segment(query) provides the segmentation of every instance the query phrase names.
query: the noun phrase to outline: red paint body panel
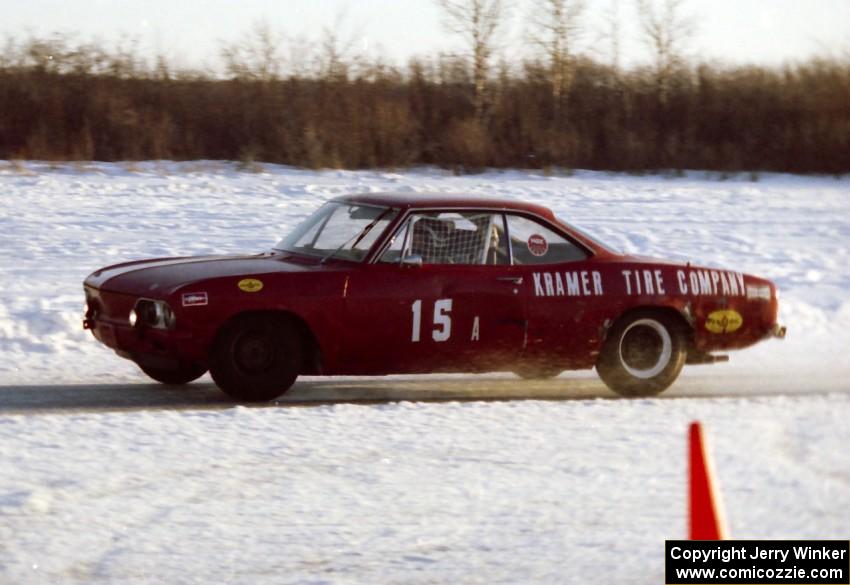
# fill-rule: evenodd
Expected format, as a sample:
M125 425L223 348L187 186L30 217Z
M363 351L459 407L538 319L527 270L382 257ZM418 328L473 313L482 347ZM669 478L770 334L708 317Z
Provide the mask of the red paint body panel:
M400 211L361 263L278 252L249 256L161 259L120 264L98 270L84 281L89 305L86 322L96 338L125 357L206 363L217 332L228 319L248 311L284 311L297 317L316 344L320 373L374 375L413 372L510 371L525 363L556 362L565 369L593 368L609 327L628 310L657 306L678 312L693 328L693 351L704 352L742 348L768 337L776 324L777 306L775 287L766 280L749 275L659 260L619 255L558 220L545 207L505 200L413 195L364 195L341 197L340 201L394 207ZM412 267L374 262L409 211L416 210L483 210L516 214L537 219L587 250L587 260L544 265L428 265ZM176 324L172 330L132 327L127 318L139 299L164 300L173 310ZM262 289L248 293L239 286L244 279L261 281Z

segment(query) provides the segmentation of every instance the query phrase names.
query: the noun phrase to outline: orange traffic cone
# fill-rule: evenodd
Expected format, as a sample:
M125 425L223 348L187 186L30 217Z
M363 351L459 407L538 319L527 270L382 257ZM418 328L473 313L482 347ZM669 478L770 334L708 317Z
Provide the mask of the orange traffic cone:
M689 431L689 540L720 540L728 538L728 532L726 528L725 516L719 492L717 488L710 454L706 446L701 423L692 421Z

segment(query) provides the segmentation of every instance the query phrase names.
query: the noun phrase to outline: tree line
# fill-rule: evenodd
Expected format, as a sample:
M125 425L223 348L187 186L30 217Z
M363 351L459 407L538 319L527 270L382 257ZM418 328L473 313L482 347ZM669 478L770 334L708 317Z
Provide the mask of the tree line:
M63 160L220 159L279 163L314 168L360 168L435 165L469 172L486 167L571 168L630 171L691 168L724 171L775 171L836 174L850 172L850 59L826 58L778 67L714 65L681 57L692 24L681 12L681 0L638 1L641 31L653 57L647 66L624 68L619 65L617 21L611 18L610 59L593 58L574 51L583 5L575 0L540 0L531 23L534 55L508 61L493 48L505 10L500 0L440 0L449 30L458 34L469 51L413 59L402 67L359 56L333 31L327 29L317 42L286 41L260 23L239 40L221 45L222 71L195 71L173 67L166 58L144 59L131 40L110 47L59 36L7 41L0 54L0 158Z

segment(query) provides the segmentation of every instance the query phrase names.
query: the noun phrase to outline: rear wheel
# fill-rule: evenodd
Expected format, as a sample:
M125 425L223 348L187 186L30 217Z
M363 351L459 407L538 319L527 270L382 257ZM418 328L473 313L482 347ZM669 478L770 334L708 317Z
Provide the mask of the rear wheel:
M270 317L266 315L248 315L232 320L223 326L216 339L211 353L210 372L217 385L229 396L240 402L264 402L278 397L291 387L298 375L302 361L301 343L294 327L285 319Z
M660 311L644 310L629 314L616 323L609 333L596 365L598 373L607 386L620 395L630 397L652 396L660 393L669 387L679 375L685 362L687 353L684 324L669 314Z
M148 365L137 364L143 372L155 381L168 385L185 385L199 378L205 374L207 370L207 366L188 363L179 363L171 367L155 367Z

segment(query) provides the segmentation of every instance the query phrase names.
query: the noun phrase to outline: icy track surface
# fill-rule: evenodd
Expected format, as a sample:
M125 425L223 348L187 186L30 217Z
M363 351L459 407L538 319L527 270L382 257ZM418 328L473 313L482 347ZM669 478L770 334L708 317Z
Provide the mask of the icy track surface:
M310 172L266 165L261 173L242 173L232 164L219 162L49 165L0 163L0 387L54 384L148 383L136 368L97 344L81 327L83 277L105 264L146 257L264 251L323 201L340 194L370 191L435 191L490 194L543 203L567 220L627 252L692 261L767 276L781 287L781 320L789 326L789 338L732 354L732 363L687 370L683 376L715 376L734 393L743 377L750 381L738 396L643 400L355 405L247 408L10 414L0 412L0 583L658 583L663 581L663 539L684 537L685 428L692 418L707 423L734 538L847 538L850 524L850 362L850 180L769 175L722 180L699 172L674 179L578 172L568 178L516 171L459 177L433 170L403 172ZM753 378L779 397L751 395Z

